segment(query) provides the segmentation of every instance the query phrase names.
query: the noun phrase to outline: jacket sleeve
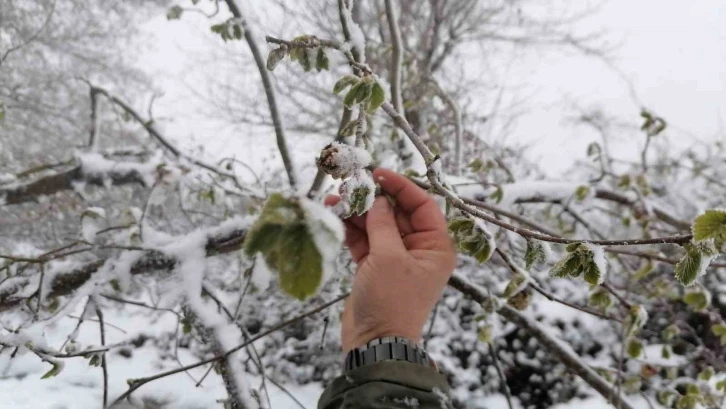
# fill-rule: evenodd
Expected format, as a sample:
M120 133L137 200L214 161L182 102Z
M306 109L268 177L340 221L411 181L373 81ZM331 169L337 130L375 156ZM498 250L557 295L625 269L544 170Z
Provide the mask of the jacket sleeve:
M453 409L449 396L449 388L444 376L440 374L433 368L403 361L396 361L390 360L363 366L353 370L344 375L337 378L325 389L318 403L318 409Z

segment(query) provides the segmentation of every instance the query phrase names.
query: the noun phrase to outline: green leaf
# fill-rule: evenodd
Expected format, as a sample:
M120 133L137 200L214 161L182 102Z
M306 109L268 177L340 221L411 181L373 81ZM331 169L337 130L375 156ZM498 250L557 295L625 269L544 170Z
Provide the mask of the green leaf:
M634 359L639 358L642 354L644 349L642 341L636 338L630 338L627 344L626 349L628 356Z
M370 195L375 192L371 192L369 187L365 185L360 185L355 187L350 195L350 199L349 203L350 207L350 211L347 217L354 215L362 215L368 210L367 207L368 200Z
M480 158L476 158L468 164L468 166L472 172L478 172L484 167L484 163Z
M385 92L382 86L376 81L372 84L372 90L370 98L366 109L368 113L373 113L382 105L385 100Z
M109 282L114 291L119 292L121 292L121 287L119 282L118 279L111 279Z
M46 307L47 311L51 312L51 313L55 312L58 308L60 304L60 302L58 298L57 297L53 297L50 302Z
M329 70L329 60L327 55L324 49L322 47L318 49L316 61L316 68L318 72L322 71L323 70Z
M180 19L183 13L183 8L177 5L171 7L168 11L166 16L168 20L175 20Z
M278 193L273 193L269 198L256 221L247 234L244 251L250 257L260 252L269 267L277 273L280 286L283 291L299 300L303 300L315 294L322 281L323 273L323 258L315 243L315 238L323 236L331 242L340 244L338 236L319 220L308 220L300 201L306 199L286 198Z
M448 224L448 230L452 235L459 251L465 254L473 257L480 263L486 262L491 256L495 248L493 237L484 227L479 224L472 218L464 216L460 216L451 219Z
M667 390L659 390L656 395L656 399L658 403L665 407L671 407L674 401L675 397L675 393L672 392Z
M504 193L501 187L502 186L496 186L496 189L493 193L489 195L489 199L493 200L496 204L501 203Z
M563 278L569 276L578 276L581 270L581 266L579 256L574 253L568 253L557 263L550 269L549 276L557 278Z
M309 50L305 49L302 49L302 51L299 57L298 61L301 66L305 72L309 72L312 68L312 61Z
M63 369L63 365L59 362L49 362L52 364L52 368L41 377L41 379L46 379L57 376Z
M629 188L631 184L631 179L630 175L626 174L625 174L620 177L620 178L618 182L618 187L625 189Z
M589 157L600 153L601 149L599 144L597 142L593 142L588 145L587 150L587 156Z
M526 277L521 274L517 274L513 276L513 277L506 287L503 295L505 298L509 298L517 294L527 287L523 284L527 281Z
M567 252L574 252L579 248L581 243L577 242L573 243L571 243L567 244L565 248Z
M5 119L5 107L3 102L1 100L0 102L0 121Z
M292 61L297 61L301 59L303 55L306 51L304 47L299 46L295 46L290 50L289 54Z
M548 254L548 249L546 248L544 243L538 240L528 239L527 241L527 245L524 257L526 269L529 270L535 265L543 264L543 263L547 262Z
M634 394L640 391L642 384L642 380L639 376L634 375L626 378L623 384L624 391L628 394Z
M716 335L723 336L721 335L726 335L726 325L722 324L716 324L712 326L712 332Z
M661 351L661 357L665 359L670 359L672 356L672 350L670 346L668 345L663 345Z
M708 382L715 374L714 368L710 366L708 366L701 371L698 376L701 380Z
M344 105L349 108L353 106L356 102L359 93L365 93L364 89L366 85L363 80L358 80L350 89L344 98Z
M684 296L683 301L697 311L701 311L706 309L710 304L711 299L710 295L707 291L702 289L697 289L699 290L687 292Z
M375 81L370 78L372 77L364 77L361 81L363 84L362 88L357 92L355 102L362 103L370 100L372 96Z
M340 79L336 82L333 88L333 93L337 95L342 91L348 87L357 83L359 78L351 75L346 75Z
M269 71L273 71L281 60L287 55L287 47L281 47L271 51L268 55L267 64L266 62L266 67Z
M700 389L698 386L698 385L691 383L692 384L688 384L686 388L686 394L689 395L697 395L701 393Z
M646 324L648 317L647 312L643 306L639 304L634 304L630 307L628 315L623 322L626 334L629 336L636 334Z
M598 288L590 295L589 302L591 305L604 311L611 307L613 303L613 301L609 293L602 289Z
M684 246L686 253L680 261L675 265L675 277L683 286L690 286L694 284L696 280L705 269L715 252L712 248L708 246L708 242L702 243L686 243Z
M726 392L726 379L724 379L718 382L717 382L715 386L717 390L724 392Z
M721 210L709 209L695 219L692 228L695 241L701 241L710 239L714 239L717 248L720 248L726 240L726 210Z
M634 279L639 280L643 279L644 278L654 270L654 264L651 259L647 259L641 267L633 276Z
M357 130L358 121L356 120L350 120L345 126L342 130L341 129L340 135L345 137L349 137L354 135L356 130Z
M680 334L680 330L678 326L674 324L671 324L663 330L662 335L663 339L666 341L671 341L676 336Z
M585 185L581 185L576 188L575 193L575 198L580 202L584 201L590 194L591 190L590 186Z
M485 325L479 329L478 335L478 339L480 342L489 343L492 341L492 330L491 326L487 325Z

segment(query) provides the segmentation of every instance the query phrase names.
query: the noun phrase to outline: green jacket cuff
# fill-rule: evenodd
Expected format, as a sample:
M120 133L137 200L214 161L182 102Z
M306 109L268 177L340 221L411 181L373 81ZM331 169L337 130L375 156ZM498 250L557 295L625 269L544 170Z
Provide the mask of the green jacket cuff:
M448 409L453 408L449 396L449 388L445 378L433 368L403 361L396 361L390 360L363 366L335 379L324 391L318 403L318 409L378 409L389 408Z

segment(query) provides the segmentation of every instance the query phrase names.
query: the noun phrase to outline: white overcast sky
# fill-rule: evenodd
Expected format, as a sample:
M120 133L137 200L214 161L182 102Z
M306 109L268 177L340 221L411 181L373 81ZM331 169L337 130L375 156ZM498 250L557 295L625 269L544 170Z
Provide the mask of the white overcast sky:
M607 42L618 45L612 53L612 62L620 74L603 62L575 52L560 52L527 54L513 62L506 82L523 87L531 98L530 107L511 137L514 141L531 142L529 155L547 167L553 176L564 172L575 160L585 158L586 146L598 136L586 127L576 126L566 119L576 114L575 106L588 109L595 108L624 120L637 122L641 103L670 123L669 129L662 142L682 149L695 141L726 138L726 0L692 0L688 2L669 0L610 0L604 4L595 17L588 19L583 30L601 29L607 32ZM156 102L155 113L165 118L167 132L183 144L205 144L210 155L228 155L233 152L238 158L255 163L262 157L274 154L274 135L269 134L269 144L261 143L257 135L253 144L245 135L228 135L203 119L187 114L195 110L179 81L191 63L190 58L206 46L196 38L200 33L189 21L171 22L160 16L147 24L148 31L153 33L154 41L140 57L140 66L161 80L158 85L166 94ZM643 141L631 133L616 137L613 149L621 157L636 158ZM256 16L264 15L265 0L239 1ZM634 86L636 101L623 78L627 78ZM257 29L259 38L266 34ZM501 61L502 70L507 61Z

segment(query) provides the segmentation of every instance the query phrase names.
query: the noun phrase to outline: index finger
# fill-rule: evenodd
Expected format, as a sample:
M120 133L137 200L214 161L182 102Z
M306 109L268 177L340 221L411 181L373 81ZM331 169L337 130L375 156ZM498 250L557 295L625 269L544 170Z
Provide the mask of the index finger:
M378 168L373 171L374 180L378 183L385 192L393 196L396 201L396 205L406 212L410 214L411 225L415 231L446 230L446 221L438 205L428 193L420 188L412 181L405 177L388 169Z

